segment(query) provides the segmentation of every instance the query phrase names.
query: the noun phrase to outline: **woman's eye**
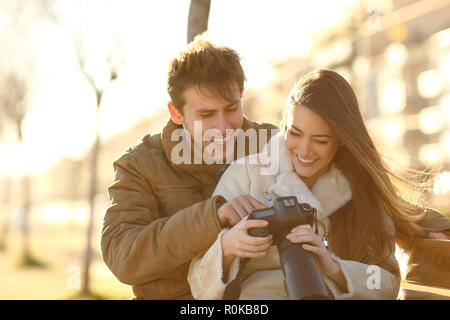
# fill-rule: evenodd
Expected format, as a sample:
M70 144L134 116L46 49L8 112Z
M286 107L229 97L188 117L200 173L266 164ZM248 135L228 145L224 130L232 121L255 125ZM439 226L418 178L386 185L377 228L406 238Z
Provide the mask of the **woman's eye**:
M329 141L324 141L316 140L317 143L322 144L327 144L328 142Z
M289 133L293 136L300 136L300 134L296 133L291 130L289 130Z

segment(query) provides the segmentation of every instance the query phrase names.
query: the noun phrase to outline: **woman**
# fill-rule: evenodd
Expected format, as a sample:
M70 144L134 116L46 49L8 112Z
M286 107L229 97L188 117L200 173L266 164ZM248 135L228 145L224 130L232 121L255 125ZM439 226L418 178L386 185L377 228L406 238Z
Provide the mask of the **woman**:
M318 70L304 77L293 89L287 101L279 132L265 147L261 154L248 157L244 163L231 165L224 174L214 192L229 200L237 196L248 194L268 206L267 195L274 199L278 197L295 195L299 202L306 202L318 211L318 231L317 235L307 224L293 228L287 238L293 243L301 243L304 249L312 253L322 274L329 293L336 299L396 299L400 283L400 272L394 253L396 240L405 246L412 238L425 236L425 231L415 222L422 218L423 210L405 201L393 183L401 181L385 165L366 129L355 94L349 84L337 73L330 70ZM244 219L230 229L224 229L216 241L205 254L192 261L188 278L193 296L197 299L222 299L226 285L235 278L239 268L239 259L245 257L252 258L244 270L244 279L240 299L286 299L278 253L270 235L264 238L251 237L246 233L249 228L265 226L265 221ZM263 172L268 160L280 162L278 172Z

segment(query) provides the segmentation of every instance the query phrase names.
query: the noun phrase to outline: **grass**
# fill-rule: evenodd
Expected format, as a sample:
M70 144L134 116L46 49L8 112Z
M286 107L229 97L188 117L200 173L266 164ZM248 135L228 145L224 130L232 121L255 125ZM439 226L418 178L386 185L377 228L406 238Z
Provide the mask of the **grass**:
M49 267L48 263L46 263L42 260L38 258L34 255L29 253L30 254L22 254L19 259L17 265L17 267L22 268L40 268L45 269Z
M84 258L85 238L85 229L71 226L59 226L35 228L30 241L32 255L26 257L22 255L21 239L20 234L17 230L9 233L7 250L0 252L0 300L64 300L68 299L75 300L130 300L133 294L130 286L120 283L106 266L101 258L98 241L93 238L93 257L91 267L90 293L86 295L81 295L79 288L73 289L73 284L78 282L72 280L75 275L74 269L82 270Z
M82 294L80 290L80 292L70 295L63 300L110 300L111 298L112 297L101 293L95 292L89 292L86 294Z

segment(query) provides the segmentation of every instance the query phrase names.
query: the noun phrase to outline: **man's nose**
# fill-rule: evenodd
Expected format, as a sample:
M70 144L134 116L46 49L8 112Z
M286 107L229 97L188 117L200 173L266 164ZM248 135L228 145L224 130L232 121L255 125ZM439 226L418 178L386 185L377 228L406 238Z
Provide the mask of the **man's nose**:
M224 115L220 115L218 118L216 125L216 128L221 132L223 136L226 136L227 132L227 129L232 129L232 127L231 123L228 118Z

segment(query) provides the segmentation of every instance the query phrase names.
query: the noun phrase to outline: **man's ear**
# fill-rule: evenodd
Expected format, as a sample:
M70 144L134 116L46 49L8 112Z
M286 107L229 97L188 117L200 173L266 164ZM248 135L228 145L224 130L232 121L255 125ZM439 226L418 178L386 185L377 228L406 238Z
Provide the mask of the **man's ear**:
M170 101L169 103L168 101L168 109L171 117L173 121L177 124L182 124L182 118L180 110L176 108L174 104Z

